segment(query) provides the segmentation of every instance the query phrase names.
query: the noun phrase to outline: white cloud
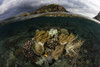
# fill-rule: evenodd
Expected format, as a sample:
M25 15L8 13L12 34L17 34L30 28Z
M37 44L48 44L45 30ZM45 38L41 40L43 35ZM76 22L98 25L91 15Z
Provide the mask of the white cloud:
M100 1L100 0L94 0L96 1L92 0L3 0L2 4L0 6L0 15L1 15L3 16L0 16L0 20L1 19L6 17L4 16L9 17L22 12L24 11L28 11L29 9L31 10L35 9L40 6L42 5L49 4L53 4L54 3L59 4L63 6L68 10L72 12L84 15L84 16L93 17L100 11L100 3L99 5ZM34 9L30 9L31 8L32 8Z

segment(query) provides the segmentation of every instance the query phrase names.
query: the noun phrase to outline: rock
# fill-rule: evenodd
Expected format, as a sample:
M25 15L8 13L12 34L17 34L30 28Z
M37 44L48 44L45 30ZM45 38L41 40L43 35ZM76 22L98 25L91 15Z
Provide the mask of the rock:
M100 21L100 11L97 16L96 16L93 18L99 21Z
M33 14L43 13L52 12L69 12L67 11L66 10L66 9L60 5L56 4L49 4L51 5L47 5L42 7L38 9L34 12L30 13Z
M28 16L31 14L27 12L24 13L17 16L14 17L19 17Z
M56 4L49 4L51 5L47 5L40 8L35 11L34 11L30 13L26 12L17 16L12 17L12 18L17 17L21 17L28 16L34 14L42 13L53 12L70 12L66 10L63 6ZM10 18L9 17L9 19L10 19Z

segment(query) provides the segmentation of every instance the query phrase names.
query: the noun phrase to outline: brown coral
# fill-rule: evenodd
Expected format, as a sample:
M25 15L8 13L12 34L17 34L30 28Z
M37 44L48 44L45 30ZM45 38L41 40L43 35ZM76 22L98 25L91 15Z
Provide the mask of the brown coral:
M37 30L36 33L35 37L34 38L35 42L36 41L35 45L36 43L35 47L35 51L36 55L40 55L39 56L43 54L44 52L44 44L50 37L47 32L42 30L42 31Z
M80 48L84 41L79 40L76 42L70 42L66 45L65 49L67 53L70 57L73 57L78 56L79 52L79 48Z
M55 39L49 39L45 44L45 46L51 49L56 49L54 48L58 45L60 45L58 41Z
M66 35L62 33L61 33L59 37L59 41L61 45L63 45L67 43L68 39L68 35Z
M76 39L77 39L78 36L76 36L71 33L68 37L68 42L72 42Z
M28 58L33 56L34 54L32 48L32 47L34 44L34 42L29 40L25 42L23 46L23 55L24 53L25 57L29 57Z
M78 40L78 38L77 40L78 36L76 36L71 33L70 35L66 35L63 33L61 33L59 37L59 41L61 45L66 45L65 49L67 53L70 57L73 57L78 55L79 49L77 48L81 48L80 47L83 43L85 41ZM77 42L74 42L75 41Z
M42 42L40 42L36 44L35 47L35 53L36 55L41 56L44 52L44 46L40 44Z
M60 45L56 46L56 47L52 54L52 57L56 60L60 57L63 51L64 46Z
M43 31L38 31L40 30L36 31L36 34L34 39L36 42L40 42L44 44L50 37L47 32L42 30Z

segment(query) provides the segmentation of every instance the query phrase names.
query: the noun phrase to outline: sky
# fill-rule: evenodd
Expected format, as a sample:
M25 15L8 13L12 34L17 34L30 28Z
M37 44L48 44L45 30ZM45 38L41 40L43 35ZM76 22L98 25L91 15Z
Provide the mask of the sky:
M80 14L87 17L93 17L97 15L99 13L100 9L100 0L0 0L0 20L6 19L6 18L17 15L24 12L30 12L35 10L44 5L51 4L60 4L61 5L67 10L74 13Z

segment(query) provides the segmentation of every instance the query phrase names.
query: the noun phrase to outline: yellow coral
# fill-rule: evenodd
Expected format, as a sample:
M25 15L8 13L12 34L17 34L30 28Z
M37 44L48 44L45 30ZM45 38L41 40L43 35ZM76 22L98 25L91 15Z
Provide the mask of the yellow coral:
M75 36L71 33L68 37L68 42L72 42L73 41L76 39L77 39L78 36Z
M75 36L71 33L69 36L62 33L61 34L59 37L59 41L61 45L68 44L66 43L71 42L75 40L76 38L77 40L77 36Z
M35 53L38 55L42 55L44 52L44 44L50 37L47 32L42 30L42 31L37 30L35 35L34 39L36 42L35 49Z
M34 39L37 43L38 42L45 43L50 37L47 32L42 30L43 31L37 31Z
M41 56L44 52L44 46L38 43L35 45L35 54Z
M63 45L67 43L68 39L68 35L66 35L62 33L61 35L60 33L59 40L60 44Z
M48 55L46 54L43 56L48 57Z
M60 45L56 46L56 47L52 54L52 57L56 60L60 57L63 51L64 46Z

